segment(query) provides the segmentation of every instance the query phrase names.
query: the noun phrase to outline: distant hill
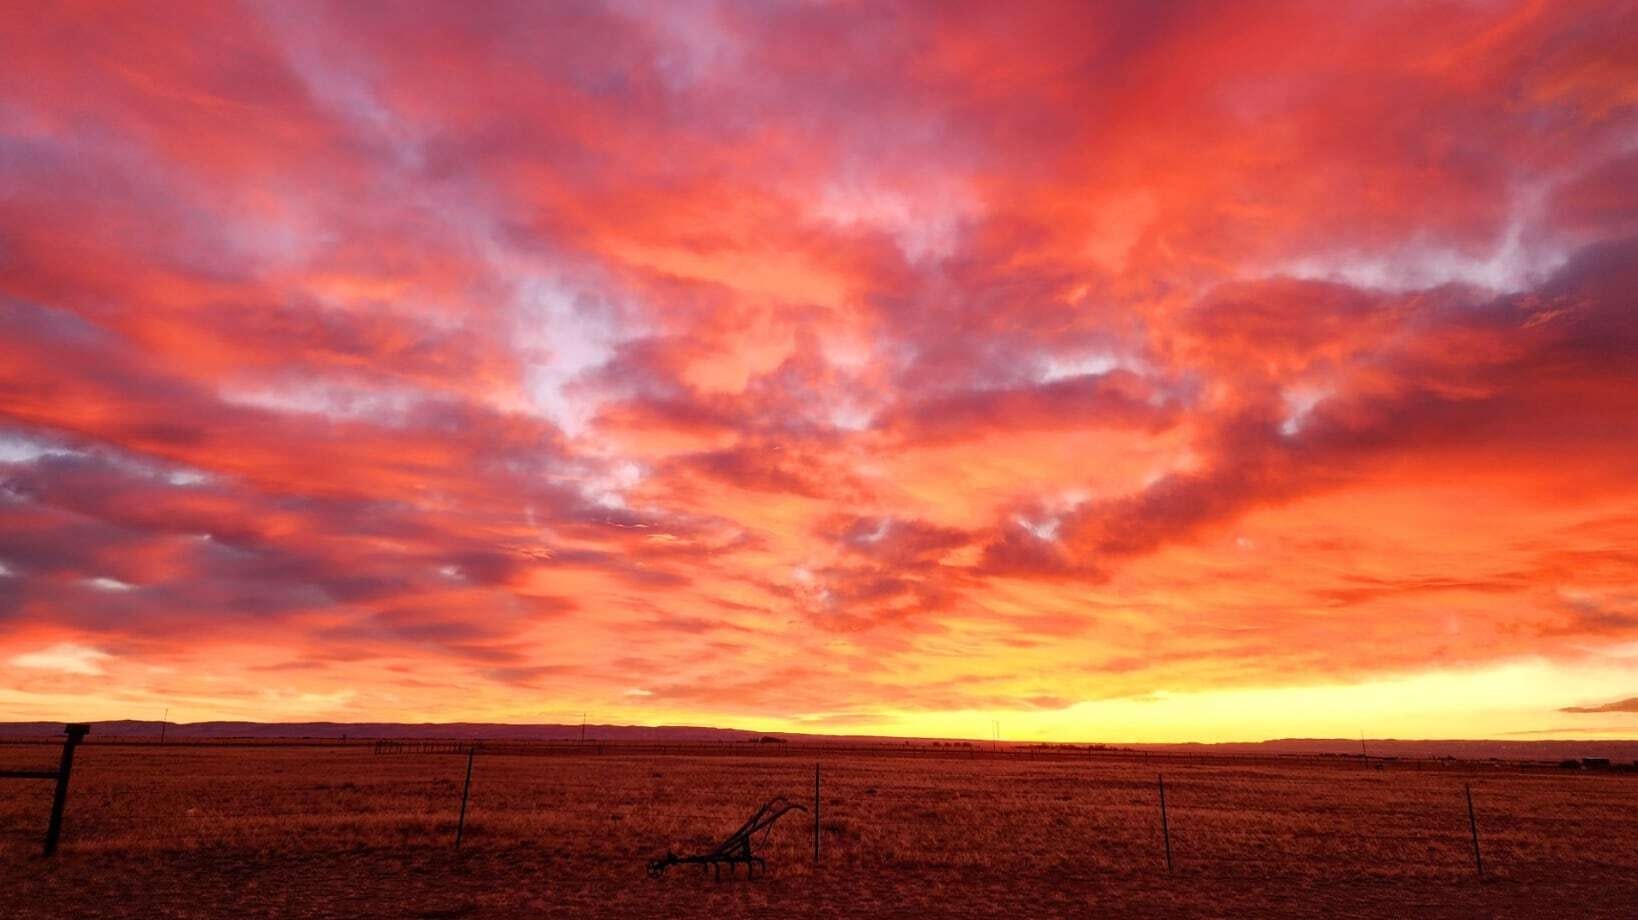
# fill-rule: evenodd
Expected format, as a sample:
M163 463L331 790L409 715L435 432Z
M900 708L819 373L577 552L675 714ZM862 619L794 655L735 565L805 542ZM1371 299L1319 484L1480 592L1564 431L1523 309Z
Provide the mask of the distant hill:
M274 723L217 721L192 723L169 723L165 728L169 740L342 739L417 739L559 741L586 740L621 742L745 742L769 736L807 744L884 744L929 743L936 739L872 736L836 736L691 726L465 723L366 723L320 722ZM1603 756L1615 761L1638 761L1638 740L1425 740L1365 739L1364 748L1371 757L1490 759L1541 761ZM1100 743L1129 750L1232 755L1357 756L1362 752L1360 739L1279 739L1257 742L1153 744ZM90 739L158 739L162 723L153 721L120 720L94 723ZM0 739L61 737L61 722L0 723ZM1004 747L1025 747L1027 742L1002 742Z
M1468 760L1498 759L1509 760L1556 760L1585 757L1602 757L1625 761L1638 760L1638 740L1427 740L1365 739L1364 750L1372 757L1430 758L1447 757ZM1300 755L1328 755L1359 756L1362 742L1357 739L1279 739L1257 742L1201 744L1128 745L1134 749L1217 754Z
M267 723L229 721L170 723L165 727L167 738L179 740L262 739L388 739L529 740L550 741L586 738L607 741L740 741L758 738L768 733L694 726L646 726L554 724L450 723L353 723L331 722ZM121 720L93 723L91 738L158 738L162 725L156 721ZM62 735L62 722L27 722L23 723L0 723L0 737L29 737Z

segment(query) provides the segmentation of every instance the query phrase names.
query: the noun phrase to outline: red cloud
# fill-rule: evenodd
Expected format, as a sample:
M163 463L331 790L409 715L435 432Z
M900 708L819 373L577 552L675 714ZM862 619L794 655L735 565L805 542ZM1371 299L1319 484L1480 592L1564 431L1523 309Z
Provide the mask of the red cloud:
M70 642L108 655L83 692L200 665L223 673L169 688L203 698L238 675L279 675L282 701L348 697L387 716L448 705L442 686L480 687L464 716L510 713L517 688L640 718L762 716L836 725L879 714L999 707L1029 711L1169 689L1324 682L1532 655L1567 662L1638 635L1624 591L1638 573L1638 482L1635 163L1631 32L1611 3L1383 8L1341 18L1303 4L1251 9L1131 5L740 6L683 16L547 6L455 12L347 5L312 16L178 4L141 12L70 3L39 12L0 40L0 574L3 657Z

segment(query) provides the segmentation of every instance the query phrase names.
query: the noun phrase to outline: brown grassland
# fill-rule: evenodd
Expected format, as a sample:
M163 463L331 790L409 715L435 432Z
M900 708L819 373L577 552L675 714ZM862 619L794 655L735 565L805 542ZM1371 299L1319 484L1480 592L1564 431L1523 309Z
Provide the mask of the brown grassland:
M813 757L806 756L573 755L477 756L464 846L452 848L465 757L457 754L374 754L368 746L149 746L88 743L76 760L61 854L47 861L38 851L52 784L38 781L0 781L0 917L347 917L1090 916L1638 916L1638 774L1526 771L1470 765L1417 770L1335 763L1097 757L823 755L822 863L812 864L810 818L794 813L773 829L765 848L767 877L713 881L692 867L677 867L659 881L645 877L644 861L667 850L707 848L771 794L811 801ZM54 764L54 747L0 744L0 768ZM1165 871L1155 780L1164 769L1175 870ZM1463 785L1473 785L1486 876L1476 876Z

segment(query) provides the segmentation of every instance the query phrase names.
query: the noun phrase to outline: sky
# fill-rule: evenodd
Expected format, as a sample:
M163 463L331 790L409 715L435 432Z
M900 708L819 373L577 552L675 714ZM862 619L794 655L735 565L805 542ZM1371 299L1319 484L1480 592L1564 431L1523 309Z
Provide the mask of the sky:
M0 718L576 722L709 725L840 733L1102 741L1638 736L1638 35L1634 2L1260 3L197 3L33 5L0 33Z

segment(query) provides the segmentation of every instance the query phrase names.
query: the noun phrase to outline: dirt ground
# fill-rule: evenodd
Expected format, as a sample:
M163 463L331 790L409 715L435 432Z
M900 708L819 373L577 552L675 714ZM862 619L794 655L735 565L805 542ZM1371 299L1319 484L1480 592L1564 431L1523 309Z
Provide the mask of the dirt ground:
M21 781L0 782L0 917L450 917L993 916L1638 917L1638 775L1524 772L1471 766L1425 771L1227 761L1164 765L1173 871L1166 870L1155 767L1139 759L909 758L855 756L823 758L821 863L813 864L811 817L793 812L757 850L771 862L767 877L713 879L685 866L649 880L643 863L665 851L707 848L769 796L783 793L812 806L813 761L794 757L592 756L478 756L462 848L452 846L466 757L452 754L372 754L368 748L86 746L76 766L61 854L49 861L37 853L51 784ZM18 768L53 759L49 747L0 746L0 767ZM1486 875L1476 873L1463 788L1472 786Z

